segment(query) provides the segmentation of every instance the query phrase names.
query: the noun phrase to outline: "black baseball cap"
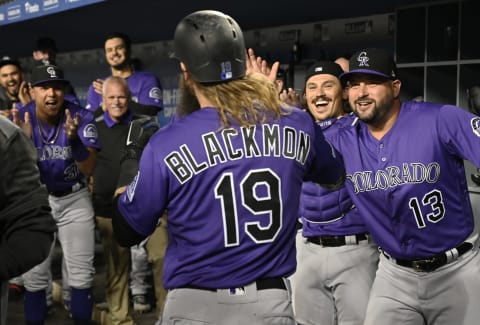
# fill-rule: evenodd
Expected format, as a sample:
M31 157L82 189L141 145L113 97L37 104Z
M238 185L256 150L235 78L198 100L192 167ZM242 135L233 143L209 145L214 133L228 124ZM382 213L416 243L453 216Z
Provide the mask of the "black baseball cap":
M8 56L3 56L0 60L0 68L1 68L6 65L15 65L19 70L23 70L22 69L20 65L19 61L16 60L11 58Z
M342 81L346 81L354 74L369 74L379 76L391 80L397 79L397 68L395 63L389 53L383 49L371 48L367 48L359 51L352 55L349 61L349 71L341 74L340 77Z
M343 71L340 66L336 63L331 61L318 61L314 63L307 69L307 70L305 74L305 83L307 82L309 78L315 75L322 74L329 74L334 76L338 78L343 72Z
M32 72L30 81L32 86L36 86L45 83L49 82L56 81L64 83L68 83L68 80L64 79L64 75L63 70L58 67L54 65L41 65L34 68Z

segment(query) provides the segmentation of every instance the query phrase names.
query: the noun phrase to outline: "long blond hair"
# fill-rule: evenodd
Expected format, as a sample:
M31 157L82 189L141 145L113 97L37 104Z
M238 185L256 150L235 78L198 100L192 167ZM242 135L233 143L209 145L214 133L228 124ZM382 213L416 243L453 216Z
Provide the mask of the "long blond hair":
M275 84L251 75L248 75L242 78L223 83L211 85L200 84L196 84L197 89L206 97L211 101L218 110L222 123L223 127L227 127L232 124L238 124L242 126L247 126L276 120L282 115L288 114L282 108L282 103L275 87Z

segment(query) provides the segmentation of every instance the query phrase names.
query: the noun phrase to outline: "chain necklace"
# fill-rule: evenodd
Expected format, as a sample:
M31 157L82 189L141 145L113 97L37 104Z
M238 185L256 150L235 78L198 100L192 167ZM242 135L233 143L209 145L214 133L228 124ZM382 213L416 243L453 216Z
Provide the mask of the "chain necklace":
M41 124L41 122L36 113L36 118L38 131L40 135L41 139L44 144L54 144L56 141L59 135L60 131L60 126L62 119L62 117L61 117L55 126L56 130L55 134L52 140L48 141L44 135L44 134L48 134L48 133L44 131L43 127Z

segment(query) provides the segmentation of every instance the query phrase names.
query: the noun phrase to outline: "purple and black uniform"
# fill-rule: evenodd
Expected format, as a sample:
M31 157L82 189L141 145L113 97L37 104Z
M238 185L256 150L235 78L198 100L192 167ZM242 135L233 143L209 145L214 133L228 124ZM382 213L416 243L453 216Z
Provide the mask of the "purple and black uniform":
M157 107L159 112L163 107L163 98L162 89L157 77L149 72L141 71L136 71L126 79L132 97L132 101L143 105ZM95 111L101 104L102 100L102 96L96 92L92 84L87 91L87 102L86 109L88 110ZM138 114L142 112L134 112Z
M470 201L464 197L468 191L462 159L467 159L480 166L480 158L478 148L480 141L479 118L469 113L451 106L428 103L407 102L402 104L399 116L394 128L380 140L374 139L365 124L360 121L353 126L341 128L335 137L331 137L332 142L342 154L347 168L348 185L355 204L360 211L368 211L368 227L376 243L388 254L394 258L403 259L415 259L433 256L457 246L466 240L472 234L474 223Z
M295 320L300 324L330 324L348 322L355 324L363 323L370 290L374 279L378 261L378 249L370 240L367 229L345 186L333 191L319 186L312 182L304 182L302 186L299 215L303 226L297 237L297 270L291 278L295 313ZM327 140L335 129L342 125L350 125L354 120L355 116L351 114L336 118L332 118L318 122Z
M153 232L164 210L168 210L168 223L169 241L164 264L164 287L170 289L190 287L207 288L237 288L264 278L286 277L293 273L296 267L295 252L295 229L302 181L307 173L318 175L316 179L319 183L332 184L339 180L341 174L331 148L324 140L321 131L316 131L313 123L308 115L296 109L276 122L248 127L229 127L222 130L218 112L215 108L202 108L160 130L153 136L143 152L137 177L119 199L119 211L129 225L138 233L147 236Z
M36 104L33 100L21 110L19 115L23 120L25 112L29 112L32 129L32 141L38 152L38 164L41 180L46 186L49 193L49 203L58 228L58 239L61 245L68 276L68 286L71 290L71 311L73 319L90 319L93 305L91 292L95 271L94 264L95 234L94 213L85 177L81 172L75 160L87 159L89 154L86 148L77 158L75 148L83 147L99 149L96 126L92 113L70 102L64 101L59 121L56 126L49 126L37 119ZM45 315L45 292L49 279L49 272L53 249L46 260L23 275L26 290L25 297L25 315L27 322L40 322ZM66 120L65 109L69 109L72 116L80 115L80 123L77 130L77 144L69 140L64 128Z
M79 170L71 154L71 144L66 134L63 126L66 120L66 116L63 117L56 126L50 127L36 118L35 107L35 102L33 101L20 110L21 117L26 112L30 112L32 127L32 140L38 152L39 158L38 164L41 174L41 181L46 185L47 189L50 193L63 192L70 190L75 186L79 184L86 185L85 181L85 177ZM65 101L63 107L68 108L72 116L80 113L80 123L77 134L84 146L99 149L96 126L92 113L79 106L69 102Z
M365 123L361 121L340 128L330 139L343 156L347 172L347 187L374 240L383 250L377 275L372 288L365 324L377 324L380 319L387 324L476 324L480 316L478 306L471 302L480 300L480 263L477 239L465 175L463 160L466 159L480 167L480 118L455 106L426 103L408 102L402 103L397 120L390 130L379 140L373 137Z

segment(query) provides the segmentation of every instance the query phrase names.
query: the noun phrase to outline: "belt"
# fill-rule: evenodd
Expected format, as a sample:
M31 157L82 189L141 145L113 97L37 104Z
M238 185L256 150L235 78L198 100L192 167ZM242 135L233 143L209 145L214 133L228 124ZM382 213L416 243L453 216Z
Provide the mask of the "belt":
M49 191L48 193L53 196L58 197L63 197L70 194L78 191L86 186L87 185L83 182L78 182L71 187L67 189L63 190L53 191Z
M382 251L384 255L398 265L411 268L418 272L431 272L455 260L460 256L471 250L473 247L473 243L465 242L452 249L429 258L421 259L410 260L404 259L394 259L389 256L384 252Z
M320 245L327 247L337 247L347 245L357 245L360 241L368 239L366 232L361 234L350 235L342 236L326 236L307 237L307 241L315 244Z
M270 278L260 279L256 281L257 290L276 289L281 289L285 290L287 289L284 281L282 277L277 277L275 278ZM195 289L215 292L218 290L223 290L221 289L208 288L196 286L191 285L187 285L180 288L182 288ZM229 288L230 290L236 288Z

